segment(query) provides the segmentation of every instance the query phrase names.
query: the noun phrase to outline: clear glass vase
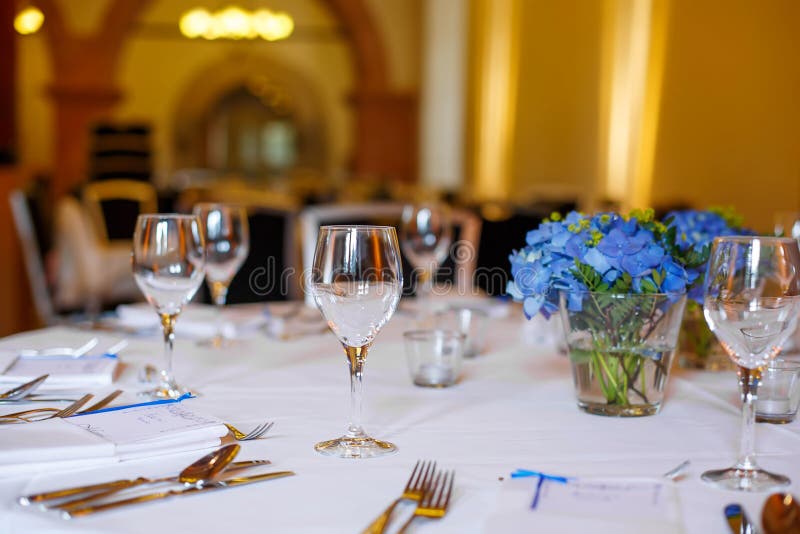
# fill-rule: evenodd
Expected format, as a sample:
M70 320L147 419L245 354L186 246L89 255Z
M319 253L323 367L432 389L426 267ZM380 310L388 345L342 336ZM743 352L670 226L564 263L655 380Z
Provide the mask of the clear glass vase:
M681 368L714 371L735 370L736 368L709 327L703 315L702 306L693 301L687 303L679 337L678 362Z
M684 294L623 294L563 291L560 296L560 306L579 408L589 413L610 416L631 417L657 414L660 409L677 344L686 298Z

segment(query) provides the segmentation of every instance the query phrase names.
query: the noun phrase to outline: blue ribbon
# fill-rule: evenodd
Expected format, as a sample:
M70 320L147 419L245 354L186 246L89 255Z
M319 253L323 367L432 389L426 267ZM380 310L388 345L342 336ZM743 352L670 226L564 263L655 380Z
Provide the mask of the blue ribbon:
M156 405L178 403L186 399L195 398L195 396L190 392L188 392L175 399L166 399L128 405L106 408L86 413L78 413L72 416L73 417L109 412L132 408L146 406L151 406Z
M511 474L511 478L538 477L536 488L531 506L531 509L536 509L538 505L541 489L545 481L551 481L561 483L568 483L569 478L561 476L553 475L538 471L534 471L522 469L518 469Z

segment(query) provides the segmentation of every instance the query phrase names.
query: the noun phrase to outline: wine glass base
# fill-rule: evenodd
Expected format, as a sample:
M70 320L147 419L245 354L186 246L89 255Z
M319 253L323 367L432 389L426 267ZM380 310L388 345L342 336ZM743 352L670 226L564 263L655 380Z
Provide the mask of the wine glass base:
M199 346L216 349L222 349L231 347L237 345L236 341L222 336L216 336L209 338L200 340L195 343Z
M314 447L317 452L325 455L343 458L352 458L356 459L365 458L370 458L382 456L396 452L397 448L394 444L378 440L367 436L363 437L350 437L344 436L339 438L318 443Z
M162 399L176 399L191 391L176 384L162 384L150 390L139 392L139 395L151 398Z
M701 476L702 480L715 487L722 489L753 492L771 491L790 484L790 479L785 476L769 472L758 468L754 469L742 469L734 467L726 469L705 471Z

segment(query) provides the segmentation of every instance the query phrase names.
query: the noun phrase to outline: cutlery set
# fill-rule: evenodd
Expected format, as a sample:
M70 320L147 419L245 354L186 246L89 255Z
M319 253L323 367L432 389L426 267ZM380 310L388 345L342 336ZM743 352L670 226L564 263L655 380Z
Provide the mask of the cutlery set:
M792 494L782 493L776 493L769 496L765 502L761 516L764 534L800 534L800 505ZM732 503L724 508L724 515L732 534L758 534L759 531L756 524L752 522L740 504Z
M270 464L269 460L254 460L239 462L233 462L240 449L239 445L231 443L204 456L182 470L178 475L155 478L141 477L129 480L117 480L104 483L68 488L20 497L18 501L22 506L38 505L45 509L59 512L62 518L67 519L89 515L126 506L163 499L191 495L202 492L219 490L295 475L293 471L280 471L247 476L223 477L237 471ZM136 495L125 494L127 490L145 485L165 485L163 484L179 485L183 487Z
M13 424L39 421L58 417L62 418L71 416L77 413L89 413L103 408L107 406L124 392L120 390L116 390L94 404L85 409L80 409L93 398L93 394L87 394L77 400L71 399L31 399L30 397L37 388L50 376L46 374L0 394L0 403L25 403L32 400L67 401L72 403L64 408L55 408L51 407L31 409L7 414L0 415L0 424Z

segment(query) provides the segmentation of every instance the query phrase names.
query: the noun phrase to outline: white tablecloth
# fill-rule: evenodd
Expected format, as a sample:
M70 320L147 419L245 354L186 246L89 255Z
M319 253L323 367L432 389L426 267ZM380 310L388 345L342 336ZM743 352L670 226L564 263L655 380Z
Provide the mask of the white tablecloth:
M673 373L662 413L649 418L617 419L584 414L576 408L568 360L549 347L523 343L523 319L514 314L505 320L492 319L487 354L467 362L463 381L453 388L436 390L414 387L409 379L401 334L409 325L408 317L396 316L378 338L368 359L366 373L365 429L374 436L397 443L399 452L382 458L356 461L321 456L312 449L315 442L341 435L346 427L349 405L348 375L344 355L332 333L283 343L258 335L222 351L197 346L192 340L177 340L175 366L179 380L200 392L197 408L247 429L266 419L277 423L266 439L243 443L239 459L269 458L276 469L297 471L294 477L218 492L139 506L72 521L15 505L17 495L83 482L101 481L130 476L171 474L192 461L196 454L125 463L101 469L0 480L0 532L144 532L156 528L162 532L255 532L358 533L401 491L417 458L438 460L440 467L456 469L456 484L450 511L442 521L417 524L415 532L448 533L493 532L491 524L502 482L517 467L568 475L628 475L657 476L688 458L693 463L687 477L677 483L686 533L728 533L722 510L727 503L740 502L755 520L767 495L726 492L707 487L698 477L704 469L731 466L738 450L740 420L735 376L731 373ZM757 448L762 466L792 477L791 492L800 493L800 421L785 426L758 424ZM136 374L143 365L161 359L161 341L155 338L133 338L122 356L127 365L118 383L127 390L142 389ZM86 332L56 328L23 334L0 342L0 347L47 343L78 345L90 335Z

